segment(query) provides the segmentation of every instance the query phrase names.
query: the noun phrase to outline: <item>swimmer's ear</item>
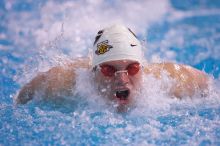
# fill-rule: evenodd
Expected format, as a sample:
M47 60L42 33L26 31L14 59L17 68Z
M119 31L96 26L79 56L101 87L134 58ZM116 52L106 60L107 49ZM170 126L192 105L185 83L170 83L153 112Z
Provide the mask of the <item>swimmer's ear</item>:
M93 44L94 45L95 45L101 36L103 34L104 30L100 30L99 32L98 30L97 36L96 34L95 40Z

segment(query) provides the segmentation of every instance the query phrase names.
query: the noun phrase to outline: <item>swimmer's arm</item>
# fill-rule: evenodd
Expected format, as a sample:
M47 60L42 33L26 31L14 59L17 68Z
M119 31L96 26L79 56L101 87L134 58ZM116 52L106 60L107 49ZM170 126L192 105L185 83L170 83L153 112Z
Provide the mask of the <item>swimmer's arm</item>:
M28 83L22 87L22 88L19 92L16 98L15 97L16 103L24 104L28 102L30 100L38 93L42 96L46 98L50 98L58 96L62 93L66 93L63 95L67 95L70 94L75 84L75 73L73 69L66 68L62 67L54 67L49 70L49 71L42 73L39 74Z
M15 98L16 103L26 104L24 103L26 103L33 98L36 93L38 93L42 96L46 98L53 98L59 96L67 96L72 94L74 89L76 76L75 69L82 68L89 68L89 59L87 58L80 58L75 60L71 63L69 63L64 66L54 67L49 70L49 71L42 73L39 74L28 83L22 87L18 94Z
M187 96L191 97L198 91L203 94L207 91L208 85L208 77L205 73L201 71L186 65L179 65L171 63L162 63L158 64L154 64L150 65L148 69L145 69L145 72L148 73L153 73L156 78L160 78L163 71L167 72L170 77L175 80L175 82L170 91L170 94L176 96L174 97L181 98Z

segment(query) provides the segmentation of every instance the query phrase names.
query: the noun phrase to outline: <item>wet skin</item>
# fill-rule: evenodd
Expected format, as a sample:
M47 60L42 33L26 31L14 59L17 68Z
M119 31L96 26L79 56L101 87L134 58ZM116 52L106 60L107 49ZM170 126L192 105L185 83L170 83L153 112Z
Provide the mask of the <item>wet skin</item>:
M122 60L118 61L111 61L103 63L99 66L105 65L108 65L113 67L116 69L116 73L112 76L110 77L103 74L100 69L97 69L95 72L95 81L97 81L98 89L101 94L111 100L113 100L120 104L130 104L133 100L134 95L136 95L138 91L139 92L141 85L142 77L142 73L143 71L141 66L140 65L140 70L134 75L132 75L128 74L127 69L128 66L132 64L137 63L136 61L126 60Z
M128 75L126 72L121 72L117 73L114 77L107 77L102 74L99 70L95 71L95 81L98 86L98 92L105 97L106 97L111 101L115 101L120 104L123 105L132 103L135 96L138 92L141 86L143 74L152 74L155 78L160 79L163 71L167 72L167 75L176 81L176 82L171 89L168 94L174 97L180 98L188 96L192 97L198 90L206 92L208 85L208 76L203 72L188 66L184 65L179 65L171 63L157 63L155 64L149 64L145 66L135 75L133 76ZM55 67L44 73L40 73L28 83L24 85L15 97L15 101L22 104L26 103L34 97L34 95L40 91L46 99L52 99L56 97L59 97L71 95L75 86L76 74L75 70L80 68L91 69L89 65L89 59L84 59L80 58L71 63L64 66ZM125 70L128 65L135 62L130 60L122 60L118 61L106 62L102 64L110 65L115 67L118 71ZM123 91L128 89L128 97L124 98L118 98L115 96L117 91Z

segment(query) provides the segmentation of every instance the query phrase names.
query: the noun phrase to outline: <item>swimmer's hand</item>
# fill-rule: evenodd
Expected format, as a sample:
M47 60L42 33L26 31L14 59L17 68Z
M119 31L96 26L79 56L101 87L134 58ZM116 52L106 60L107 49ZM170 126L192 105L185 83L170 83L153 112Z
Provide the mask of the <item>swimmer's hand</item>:
M43 81L44 79L44 74L39 74L38 76L34 78L31 82L22 87L22 88L19 92L17 96L15 98L16 103L20 104L24 104L26 103L33 98L35 90L36 90L37 86L37 84Z
M80 59L76 60L72 63L69 64L65 66L54 67L49 70L49 71L42 73L40 73L28 83L26 85L22 87L18 94L15 98L16 103L20 104L24 104L28 102L29 100L33 99L33 97L38 95L39 96L47 99L51 99L59 97L64 97L72 95L75 92L73 91L75 84L75 80L76 76L75 69L78 68L88 68L88 59L86 58L84 59Z
M203 72L192 67L185 65L180 65L172 63L154 63L156 64L151 64L144 69L146 70L144 70L146 74L152 74L157 78L161 78L162 71L163 72L164 72L175 81L171 88L169 94L170 92L171 96L174 96L178 98L189 97L193 97L196 93L200 92L201 94L201 96L206 96L208 87L208 76Z

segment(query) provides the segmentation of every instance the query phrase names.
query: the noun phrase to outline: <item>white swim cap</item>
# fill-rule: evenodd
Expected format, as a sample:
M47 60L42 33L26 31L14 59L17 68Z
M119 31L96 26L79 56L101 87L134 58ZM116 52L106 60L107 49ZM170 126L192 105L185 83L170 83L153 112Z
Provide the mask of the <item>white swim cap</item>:
M112 26L107 28L98 32L98 33L95 40L93 49L92 66L93 67L100 64L108 61L125 60L131 60L138 61L141 65L143 62L143 56L142 47L140 42L136 37L134 33L129 29L121 25L114 25Z

